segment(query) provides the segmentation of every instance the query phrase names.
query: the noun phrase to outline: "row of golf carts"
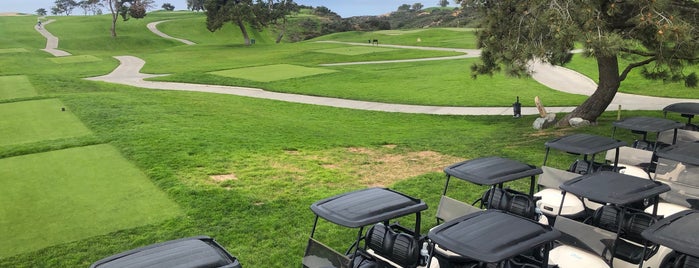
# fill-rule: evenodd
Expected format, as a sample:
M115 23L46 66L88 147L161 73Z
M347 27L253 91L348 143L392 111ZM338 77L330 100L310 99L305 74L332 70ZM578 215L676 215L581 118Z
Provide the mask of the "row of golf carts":
M500 157L484 157L456 163L445 168L446 178L436 215L437 225L422 233L422 213L429 206L420 199L387 188L368 188L326 198L313 203L310 208L316 216L302 261L303 268L456 267L673 267L699 267L699 131L691 122L693 115L699 114L699 105L681 103L666 107L665 111L679 112L689 119L686 125L663 118L635 117L615 122L612 137L583 134L575 134L547 141L543 165L539 167ZM93 263L92 267L242 267L236 259L210 237L202 236L170 241L117 254ZM484 186L487 190L474 203L449 196L450 184L463 182ZM548 165L549 159L557 155L551 149L580 157L567 168L560 169ZM630 144L613 138L617 129L628 129L643 137ZM515 181L528 182L528 192L511 189L508 185ZM318 237L331 238L329 243L322 243ZM338 244L338 237L347 239L346 243ZM343 237L342 230L354 233ZM654 134L655 140L650 142L648 134Z

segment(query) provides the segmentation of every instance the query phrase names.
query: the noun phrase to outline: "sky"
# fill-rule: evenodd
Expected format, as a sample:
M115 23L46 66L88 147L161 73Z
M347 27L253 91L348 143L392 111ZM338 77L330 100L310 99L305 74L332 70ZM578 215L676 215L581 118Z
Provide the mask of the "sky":
M432 7L437 6L438 0L294 0L296 3L315 7L320 6L324 6L330 9L344 18L353 16L386 14L396 10L401 4L408 4L421 3L425 7ZM16 12L34 14L37 9L43 8L50 12L51 7L54 6L54 0L0 0L0 12ZM156 0L156 5L159 9L163 3L169 3L175 6L175 10L182 10L186 9L186 0ZM77 15L82 14L82 10L78 8L72 13Z

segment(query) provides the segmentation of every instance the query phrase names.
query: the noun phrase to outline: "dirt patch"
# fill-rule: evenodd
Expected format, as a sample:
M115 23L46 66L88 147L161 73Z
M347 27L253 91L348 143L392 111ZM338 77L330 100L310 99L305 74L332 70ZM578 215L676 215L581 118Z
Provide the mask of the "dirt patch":
M233 180L238 180L237 176L234 174L226 174L222 175L216 175L210 176L211 179L216 182L221 182Z
M427 151L400 153L390 153L380 150L373 150L365 148L359 150L355 149L347 149L353 153L364 157L364 161L360 163L355 163L353 169L361 183L369 187L387 187L398 181L430 172L440 172L445 167L449 165L463 160L463 159L438 153L433 151Z
M233 167L232 174L210 176L210 182L227 187L231 185L227 181L235 181L246 185L251 182L258 183L277 180L282 181L293 181L300 184L309 182L316 183L324 178L329 178L324 183L348 182L353 184L357 183L367 187L389 187L398 181L432 172L442 172L443 168L464 159L431 151L405 152L396 145L386 145L374 148L359 147L339 148L318 151L292 150L286 150L281 154L273 156L260 156L260 158L241 166Z
M0 12L0 16L27 16L27 14L25 14L14 12Z

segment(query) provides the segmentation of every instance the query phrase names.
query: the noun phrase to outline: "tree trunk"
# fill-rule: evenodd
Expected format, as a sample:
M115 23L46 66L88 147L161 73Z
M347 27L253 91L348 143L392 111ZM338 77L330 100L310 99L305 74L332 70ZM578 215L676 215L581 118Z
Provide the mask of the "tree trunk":
M112 15L112 22L110 30L111 34L111 35L114 39L117 35L116 30L116 24L118 17L118 15L115 10L115 4L116 6L118 0L115 0L115 2L111 1L113 0L108 0L108 4Z
M245 45L248 46L250 46L250 39L244 24L242 20L237 20L237 24L241 31L243 35L245 41Z
M617 92L620 85L620 79L617 55L612 56L597 56L599 79L598 86L594 93L586 100L558 122L556 126L563 127L569 126L569 118L579 117L592 122L596 122L596 119L604 112L611 102Z

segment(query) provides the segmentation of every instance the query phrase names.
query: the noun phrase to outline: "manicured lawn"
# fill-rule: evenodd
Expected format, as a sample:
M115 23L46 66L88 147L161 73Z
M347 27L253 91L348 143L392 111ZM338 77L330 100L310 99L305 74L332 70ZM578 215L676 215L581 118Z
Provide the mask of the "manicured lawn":
M293 78L296 78L336 72L334 70L319 68L312 68L287 64L278 64L276 65L269 65L236 69L212 72L211 74L229 77L238 78L262 82L268 82Z
M390 51L395 49L389 48L376 47L358 46L348 46L346 47L339 48L323 49L315 51L321 53L326 53L346 55L359 55L373 53L377 53Z
M77 56L72 56L64 57L52 58L48 59L55 63L60 64L82 63L89 62L101 61L102 59L99 58L91 55L81 55Z
M0 161L0 231L0 258L31 251L54 245L121 230L156 223L182 214L180 208L162 192L134 165L122 157L116 149L109 145L96 145L1 159Z
M3 127L0 130L0 146L34 142L45 140L51 140L81 136L86 136L93 133L68 109L62 112L61 108L67 107L60 100L56 99L47 99L43 100L39 100L0 104L0 112L3 116L0 119L0 123Z
M245 48L237 28L228 23L221 32L208 33L202 13L184 12L152 12L143 20L118 21L118 38L109 37L109 16L61 16L47 28L61 38L61 47L79 55L91 55L102 60L58 65L39 50L45 43L32 27L36 17L0 18L0 44L5 48L23 47L29 53L7 53L0 57L0 76L26 75L43 100L0 103L0 126L12 128L1 136L16 140L0 149L1 232L16 236L27 233L23 241L1 242L2 247L19 247L14 253L0 249L0 267L84 267L108 255L157 242L195 235L210 235L241 260L244 267L298 267L314 219L309 207L315 201L335 194L377 185L389 187L426 201L430 208L423 213L423 231L436 224L433 220L444 181L443 167L454 160L496 155L540 166L546 140L576 132L610 135L615 113L603 114L595 127L537 131L530 126L536 116L441 116L376 112L326 107L217 94L152 90L88 81L81 78L109 73L118 65L114 55L135 55L148 61L142 72L174 74L160 80L262 87L271 90L356 99L418 104L510 106L518 95L527 106L536 94L548 105L577 105L584 97L549 90L530 79L512 79L499 75L470 79L471 60L353 66L317 67L322 63L400 59L452 55L456 53L405 49L355 55L317 52L355 48L347 45L310 42L275 44L272 31L250 32L258 44ZM385 43L470 48L474 39L468 31L423 30L370 33L342 33L326 39L359 42L376 37ZM282 65L283 69L255 71L271 77L302 67L290 76L262 82L245 77L223 77L209 72L234 71ZM161 24L163 32L199 43L193 47L157 37L145 29L147 22L175 19ZM483 193L483 188L461 183L453 189L454 197L471 203ZM345 236L331 234L328 245L347 248ZM623 116L662 116L661 111L624 111ZM575 157L550 160L551 165L565 169ZM333 70L322 75L300 76L308 69ZM66 129L81 130L67 138L54 139ZM617 133L619 138L631 139L630 133ZM28 206L44 207L32 212ZM85 233L72 228L82 225ZM25 136L33 141L16 141ZM523 190L522 183L512 186ZM45 236L52 241L38 241Z
M27 76L21 75L16 75L14 76L0 76L0 100L4 100L18 98L23 98L32 97L38 95L35 89L32 85Z
M13 53L19 53L28 52L28 50L23 48L8 48L4 49L0 49L0 54Z

